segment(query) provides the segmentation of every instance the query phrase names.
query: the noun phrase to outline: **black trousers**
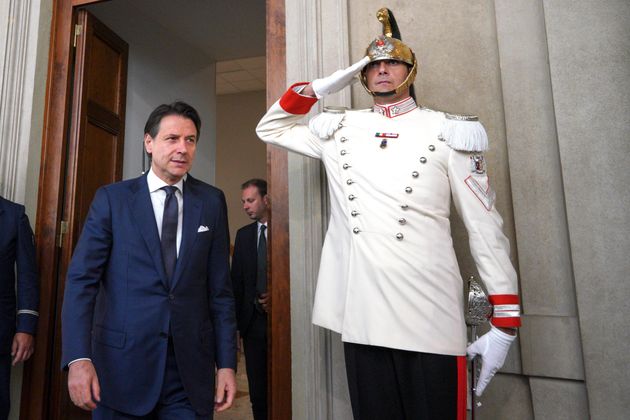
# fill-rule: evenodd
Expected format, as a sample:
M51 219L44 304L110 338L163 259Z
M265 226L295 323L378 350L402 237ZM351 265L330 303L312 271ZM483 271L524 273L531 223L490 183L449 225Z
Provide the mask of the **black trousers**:
M415 352L349 343L344 343L344 351L349 390L354 420L466 420L466 356L452 356Z
M251 325L243 339L246 369L251 403L254 420L267 420L268 416L267 409L267 335L267 316L256 312Z

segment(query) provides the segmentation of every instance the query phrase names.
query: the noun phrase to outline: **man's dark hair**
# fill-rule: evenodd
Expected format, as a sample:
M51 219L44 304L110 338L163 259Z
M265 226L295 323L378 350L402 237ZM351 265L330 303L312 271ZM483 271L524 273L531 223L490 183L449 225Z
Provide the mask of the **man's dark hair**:
M195 125L197 132L197 140L199 139L201 122L198 112L191 106L186 103L179 101L177 101L170 104L163 104L158 106L149 116L144 129L144 133L147 134L153 138L158 134L161 120L166 116L175 115L190 119Z
M265 180L257 178L253 178L245 182L241 185L241 190L243 190L251 186L253 186L257 188L262 198L263 197L267 195L267 183Z

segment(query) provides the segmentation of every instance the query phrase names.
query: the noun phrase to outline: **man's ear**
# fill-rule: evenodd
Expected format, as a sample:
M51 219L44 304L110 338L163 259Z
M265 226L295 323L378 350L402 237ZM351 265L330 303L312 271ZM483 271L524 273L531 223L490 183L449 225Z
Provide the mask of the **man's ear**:
M269 208L270 204L269 195L267 194L263 196L263 202L266 206L267 207Z
M144 145L146 153L151 157L153 144L153 139L147 132L144 137Z

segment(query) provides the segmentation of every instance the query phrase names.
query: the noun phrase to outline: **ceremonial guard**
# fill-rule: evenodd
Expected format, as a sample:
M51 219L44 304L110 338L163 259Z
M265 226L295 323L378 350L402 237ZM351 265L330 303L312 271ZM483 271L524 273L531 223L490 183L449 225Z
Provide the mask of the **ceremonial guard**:
M412 85L419 65L412 50L401 41L397 26L389 9L381 9L377 16L383 24L383 34L370 43L362 60L325 78L293 85L268 111L257 127L258 136L264 141L322 161L326 169L331 207L329 226L323 247L313 314L313 323L340 333L343 339L349 390L355 419L464 419L466 414L466 328L464 319L463 284L454 250L449 219L451 198L469 233L471 251L493 306L492 329L469 347L469 355L482 355L482 369L476 393L481 394L492 376L502 366L520 321L516 274L509 257L509 242L502 232L502 220L495 207L495 196L489 184L484 156L488 143L486 132L475 116L452 115L417 106ZM368 93L374 97L373 109L323 112L304 126L298 122L320 98L348 86L357 74Z

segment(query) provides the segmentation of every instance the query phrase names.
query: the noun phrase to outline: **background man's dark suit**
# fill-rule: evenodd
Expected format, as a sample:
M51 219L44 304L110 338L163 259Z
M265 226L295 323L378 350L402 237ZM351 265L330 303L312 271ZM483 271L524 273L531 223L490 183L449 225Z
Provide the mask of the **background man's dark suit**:
M231 271L232 280L236 304L238 328L243 339L250 394L255 419L267 419L267 317L260 307L254 304L258 295L256 287L258 222L254 222L239 229L236 235Z
M164 370L170 331L180 377L191 405L200 414L211 414L214 406L214 368L236 368L234 303L229 276L228 253L229 246L225 199L221 191L188 175L183 188L183 220L181 245L173 278L169 288L160 250L160 242L149 191L146 176L106 186L97 191L68 272L62 317L63 333L63 366L79 358L91 358L96 368L101 388L101 403L112 409L135 415L146 415L158 401L163 384Z
M39 301L39 289L33 233L23 206L12 202L0 197L0 419L7 418L9 410L9 396L11 356L11 348L16 332L35 335L38 318L37 312ZM17 264L17 307L16 309L15 270Z

